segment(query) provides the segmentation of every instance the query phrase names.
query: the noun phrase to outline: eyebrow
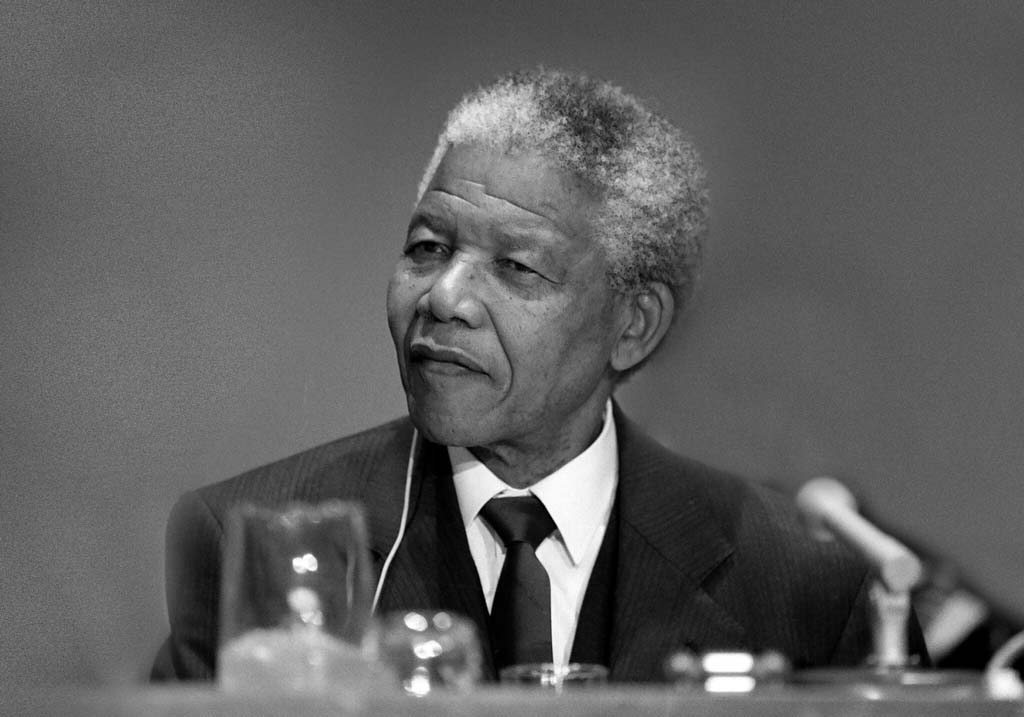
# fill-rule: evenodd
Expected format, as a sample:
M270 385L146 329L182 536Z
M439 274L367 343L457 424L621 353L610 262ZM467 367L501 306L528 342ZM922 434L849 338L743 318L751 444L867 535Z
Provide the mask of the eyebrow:
M430 211L424 211L417 208L410 219L407 229L407 235L418 227L423 226L436 233L448 236L454 232L451 222L445 217Z
M501 240L507 244L507 248L514 251L518 250L539 252L545 255L550 255L554 241L551 232L545 230L537 231L515 229L511 230L501 227L496 231ZM424 227L431 231L448 239L454 239L455 231L445 220L427 213L416 212L412 217L407 230L407 234L411 234L417 228Z
M527 229L507 229L503 227L498 232L503 240L507 242L512 249L520 249L539 250L549 252L555 242L556 232L548 229L533 230Z

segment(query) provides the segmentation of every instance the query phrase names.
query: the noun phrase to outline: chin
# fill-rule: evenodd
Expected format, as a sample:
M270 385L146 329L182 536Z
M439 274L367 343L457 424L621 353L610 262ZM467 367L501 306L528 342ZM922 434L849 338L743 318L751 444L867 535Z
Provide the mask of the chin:
M410 416L415 426L424 437L433 442L441 445L467 447L485 445L490 441L480 421L461 412L442 411L417 408L410 402Z

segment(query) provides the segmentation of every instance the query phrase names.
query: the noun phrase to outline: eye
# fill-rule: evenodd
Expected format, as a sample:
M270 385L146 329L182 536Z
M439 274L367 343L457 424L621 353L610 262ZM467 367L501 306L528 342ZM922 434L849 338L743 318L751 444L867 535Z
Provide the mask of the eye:
M428 261L442 259L446 258L449 254L450 250L448 246L441 242L433 240L422 239L408 243L403 251L404 255L416 261Z
M498 265L504 269L517 274L528 275L539 275L537 271L526 265L513 259L504 258L498 260Z

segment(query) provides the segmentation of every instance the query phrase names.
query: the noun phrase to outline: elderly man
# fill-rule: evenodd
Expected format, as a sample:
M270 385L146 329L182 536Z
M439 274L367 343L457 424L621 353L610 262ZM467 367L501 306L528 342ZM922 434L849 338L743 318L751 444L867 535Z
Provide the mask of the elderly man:
M788 500L758 486L676 455L644 435L611 400L617 386L650 359L694 290L708 214L704 174L698 155L677 129L610 84L564 73L539 71L512 75L468 95L449 115L420 187L402 253L389 285L387 309L410 416L188 494L175 507L169 524L167 580L171 633L154 666L153 677L208 678L214 675L222 527L227 509L240 500L273 506L338 498L362 501L366 507L374 561L380 579L378 611L426 607L458 611L475 621L484 644L486 674L493 679L501 665L524 661L585 662L607 664L612 681L659 680L666 655L679 648L780 649L796 666L858 664L869 648L865 566L841 548L807 539Z

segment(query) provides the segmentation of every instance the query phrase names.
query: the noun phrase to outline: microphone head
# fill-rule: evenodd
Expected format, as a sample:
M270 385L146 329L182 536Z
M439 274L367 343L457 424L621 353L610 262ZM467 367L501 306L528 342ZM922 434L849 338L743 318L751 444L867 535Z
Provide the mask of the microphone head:
M835 540L835 535L827 525L827 516L837 509L849 510L857 513L857 503L853 494L838 480L829 476L821 476L806 481L795 495L795 501L812 535L819 540L824 541Z
M804 517L812 534L819 540L841 540L851 546L874 566L878 575L889 590L896 592L909 590L919 582L923 574L923 567L919 559L908 549L896 540L883 532L859 515L856 500L851 492L839 481L826 475L811 480L804 484L795 497L796 504Z

